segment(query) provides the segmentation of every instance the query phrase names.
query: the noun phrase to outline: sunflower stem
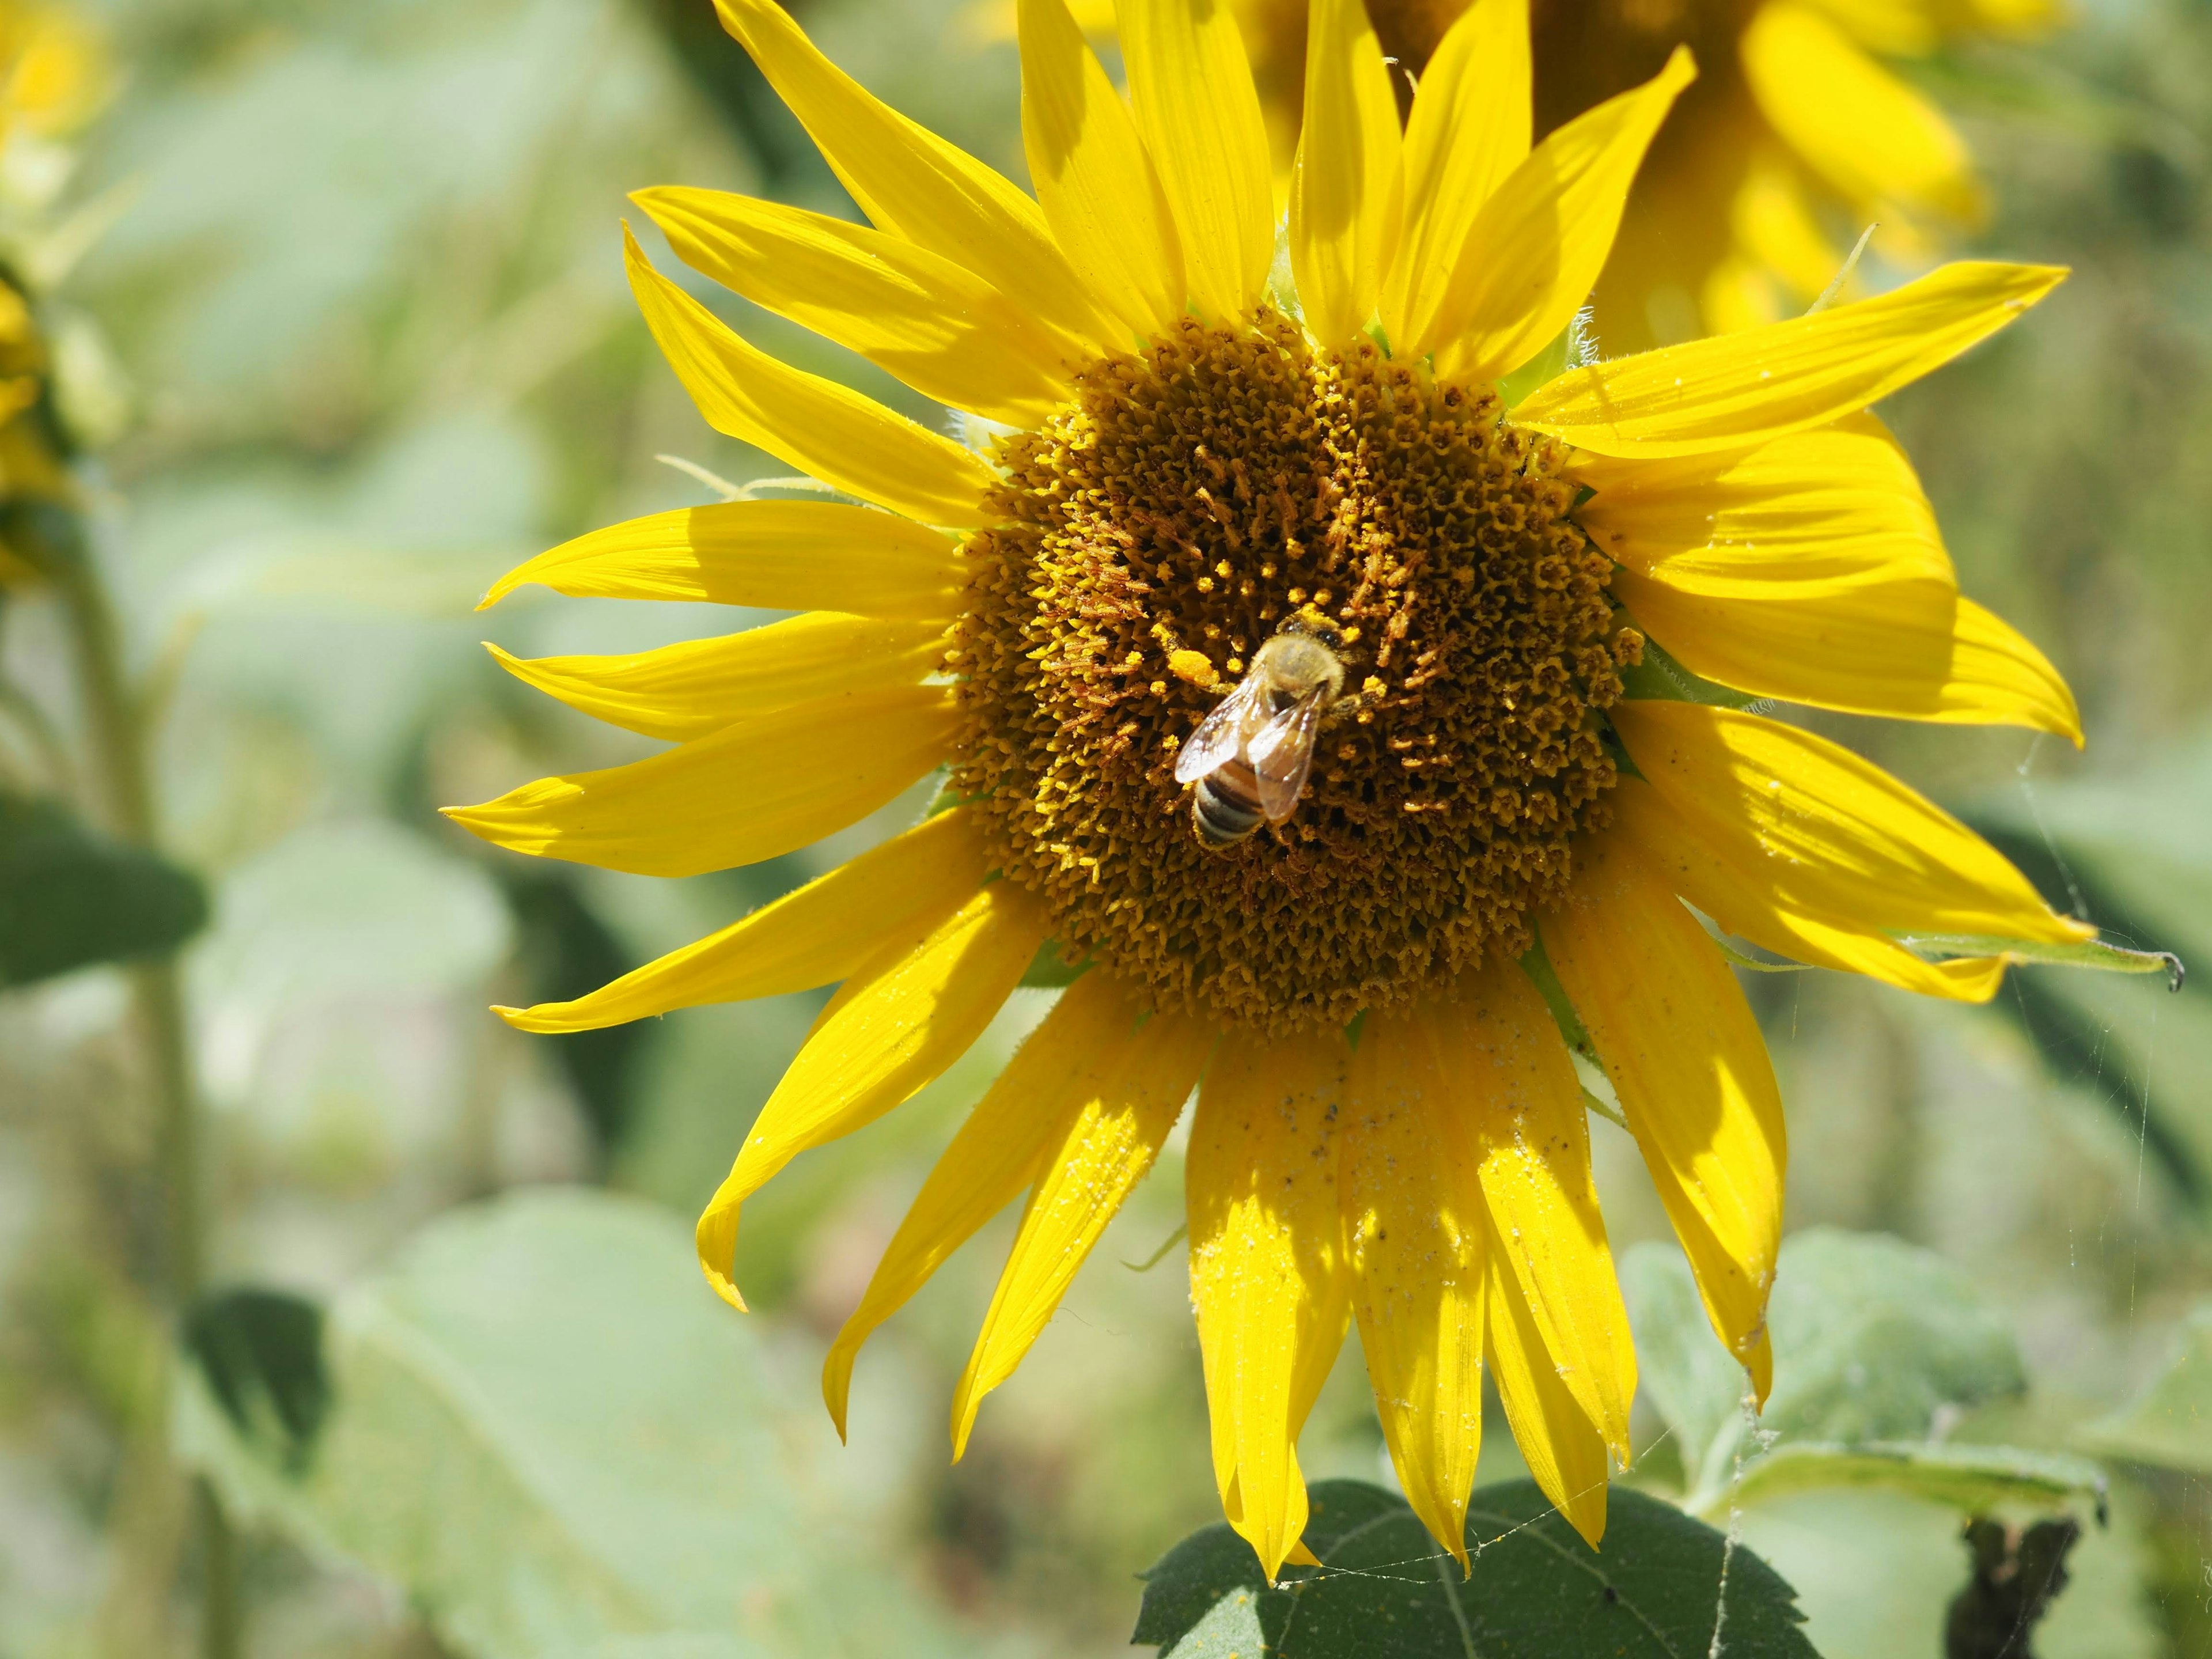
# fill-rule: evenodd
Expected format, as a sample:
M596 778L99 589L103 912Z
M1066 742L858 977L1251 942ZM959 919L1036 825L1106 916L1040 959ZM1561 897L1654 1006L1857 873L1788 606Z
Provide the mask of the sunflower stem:
M19 534L52 582L66 621L95 775L111 828L121 839L149 850L157 848L160 828L143 699L129 673L118 613L76 515L56 508L28 513ZM161 1224L159 1293L169 1316L168 1377L188 1360L175 1346L184 1318L204 1289L206 1255L202 1122L195 1091L181 979L173 957L139 963L130 970L133 1024L142 1052L154 1130L153 1175L159 1188ZM239 1540L212 1487L194 1480L191 1509L199 1546L201 1617L199 1650L204 1659L238 1659L243 1650L243 1606L239 1591ZM139 1437L152 1480L172 1484L191 1478L176 1464L167 1434L159 1426ZM176 1553L160 1528L149 1528L148 1560L121 1564L124 1579L149 1588L137 1569L172 1571ZM167 1389L150 1408L167 1415Z

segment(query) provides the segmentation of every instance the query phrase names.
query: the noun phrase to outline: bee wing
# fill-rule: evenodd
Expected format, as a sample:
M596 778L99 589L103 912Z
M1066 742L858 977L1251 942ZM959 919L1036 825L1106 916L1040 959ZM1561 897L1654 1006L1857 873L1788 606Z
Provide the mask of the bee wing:
M1207 715L1179 752L1175 775L1178 784L1189 784L1214 772L1236 757L1243 740L1251 716L1260 704L1262 689L1257 678L1246 678Z
M1254 769L1259 801L1270 823L1281 823L1289 817L1297 806L1310 774L1323 708L1322 698L1312 696L1272 719L1246 746L1245 756Z

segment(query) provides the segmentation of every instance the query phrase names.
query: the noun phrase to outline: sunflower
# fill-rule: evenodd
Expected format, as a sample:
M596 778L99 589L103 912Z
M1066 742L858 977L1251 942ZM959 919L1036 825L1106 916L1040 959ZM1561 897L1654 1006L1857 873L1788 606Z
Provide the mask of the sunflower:
M1906 267L1923 266L1947 234L1980 223L1985 196L1965 141L1939 107L1885 61L1921 59L1963 38L2033 36L2056 21L2057 0L1533 0L1536 131L1544 135L1653 75L1676 45L1690 45L1705 72L1654 145L1631 200L1613 260L1596 287L1596 325L1607 344L1628 349L1753 325L1803 309L1834 280L1859 229L1875 223L1879 250ZM1298 132L1307 26L1304 0L1231 0L1252 43L1255 72L1279 161L1287 162ZM1374 0L1369 9L1386 56L1415 82L1469 0ZM1077 15L1095 35L1113 33L1114 0L1078 0ZM988 32L1011 31L1011 0L993 0L981 17Z
M731 194L659 187L635 198L686 264L976 418L963 445L760 352L625 246L648 326L708 421L849 499L745 499L636 519L541 554L493 588L774 607L793 620L635 656L502 660L527 683L672 748L625 767L534 782L453 817L502 847L629 872L681 877L784 854L853 823L946 766L941 811L788 896L578 1000L500 1012L521 1030L570 1032L708 1003L838 985L697 1225L702 1267L728 1302L741 1205L794 1157L886 1114L947 1069L1039 962L1078 973L936 1163L826 1362L823 1393L842 1434L857 1351L956 1248L1024 1194L1017 1236L951 1409L956 1453L1194 1096L1185 1165L1191 1280L1223 1505L1271 1575L1300 1553L1308 1504L1294 1443L1355 1321L1391 1456L1412 1505L1459 1559L1488 1369L1534 1478L1593 1544L1602 1530L1609 1461L1626 1459L1636 1359L1591 1181L1587 1109L1616 1110L1640 1148L1723 1338L1763 1399L1785 1139L1774 1077L1718 932L1791 958L1959 1000L1991 996L2011 949L2086 937L1960 823L1838 744L1742 706L1756 696L1864 714L2080 732L2070 695L2034 647L1960 594L1912 470L1865 407L2011 321L2063 276L2049 267L1954 264L1881 298L1500 390L1565 330L1607 257L1633 173L1692 68L1687 53L1531 147L1531 52L1519 0L1483 0L1444 36L1401 133L1389 69L1358 0L1317 0L1281 269L1265 122L1234 20L1209 0L1127 0L1125 103L1061 0L1021 0L1022 127L1036 198L874 99L824 58L773 0L719 0L722 19L805 125L874 228ZM1334 654L1344 696L1310 702L1312 769L1278 823L1223 848L1198 835L1178 757L1285 628Z

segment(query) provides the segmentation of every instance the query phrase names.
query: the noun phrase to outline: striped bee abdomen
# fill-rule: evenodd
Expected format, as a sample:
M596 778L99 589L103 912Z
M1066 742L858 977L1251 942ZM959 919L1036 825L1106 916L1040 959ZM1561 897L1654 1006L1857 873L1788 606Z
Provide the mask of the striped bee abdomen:
M1240 759L1231 761L1198 781L1193 794L1193 820L1201 838L1214 847L1231 845L1251 836L1266 817L1258 798L1256 781L1251 766Z

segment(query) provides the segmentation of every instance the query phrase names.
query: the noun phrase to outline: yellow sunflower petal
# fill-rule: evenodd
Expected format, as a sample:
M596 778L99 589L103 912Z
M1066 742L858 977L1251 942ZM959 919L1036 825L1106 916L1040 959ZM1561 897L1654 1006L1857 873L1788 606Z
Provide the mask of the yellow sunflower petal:
M1658 869L1676 893L1714 920L1723 930L1786 957L1838 971L1857 973L1917 994L1970 1002L1987 1001L1999 987L2004 966L2002 958L1972 958L1930 964L1900 945L1875 924L1827 911L1778 887L1774 865L1749 837L1732 839L1721 849L1703 841L1650 785L1636 778L1623 778L1612 798L1616 830Z
M702 1213L696 1229L699 1260L709 1283L734 1306L744 1306L730 1276L741 1204L800 1152L850 1133L903 1103L957 1060L981 1035L1025 973L1048 931L1048 920L1034 897L1012 882L988 884L921 941L899 940L861 967L833 1001L757 1118L731 1170Z
M721 433L767 450L825 483L926 523L971 526L982 521L982 495L992 483L991 471L976 454L836 382L792 368L744 341L652 267L625 225L625 253L633 291L655 340L708 423Z
M1386 1442L1405 1498L1433 1535L1466 1567L1465 1514L1480 1450L1486 1216L1476 1143L1468 1124L1487 1103L1465 1095L1442 1063L1432 1012L1424 1007L1407 1016L1369 1018L1352 1061L1339 1175L1358 1328Z
M1771 891L1820 914L1853 919L1871 928L1916 933L1989 935L2049 942L2072 942L2095 936L2094 927L2052 913L2022 875L1980 836L1890 775L1838 745L1795 727L1751 714L1686 702L1636 701L1616 704L1611 718L1636 765L1696 835L1733 866L1766 872Z
M911 1297L962 1244L1030 1184L1088 1098L1101 1055L1126 1034L1129 1016L1125 995L1107 975L1094 971L1075 982L1019 1047L937 1162L880 1260L859 1305L841 1328L824 1362L823 1398L842 1439L845 1436L850 1383L854 1362L865 1340Z
M1295 1439L1341 1344L1349 1315L1350 1279L1338 1206L1336 1127L1346 1054L1335 1032L1272 1039L1234 1032L1224 1039L1201 1087L1186 1165L1191 1279L1212 1431L1216 1474L1231 1525L1252 1545L1271 1580L1302 1535L1309 1511Z
M1981 216L1984 204L1965 142L1936 106L1872 58L1833 22L1810 7L1781 0L1767 0L1754 13L1740 41L1740 56L1753 97L1775 131L1818 176L1854 204L1891 204L1970 222Z
M951 698L940 689L918 686L892 693L830 699L779 709L627 766L533 781L480 806L446 809L446 815L483 839L513 850L641 874L682 877L748 864L794 850L845 826L885 804L943 760L958 724Z
M1611 250L1628 191L1650 144L1680 92L1696 76L1689 49L1679 46L1654 79L1581 115L1548 136L1485 203L1453 261L1450 276L1427 331L1408 343L1413 352L1435 347L1440 368L1469 379L1492 380L1526 363L1562 331L1586 301Z
M1020 0L1021 105L1024 150L1041 206L1057 241L1099 304L1134 335L1149 336L1183 313L1186 288L1182 250L1165 196L1129 111L1061 0Z
M860 354L930 398L1009 424L1033 426L1065 398L1070 367L1082 362L1094 349L1041 325L990 284L962 266L897 237L796 208L721 191L661 186L632 193L686 264L755 302Z
M1092 1079L1077 1097L1078 1111L1048 1153L951 1407L955 1459L963 1454L982 1397L1010 1376L1051 1318L1067 1287L1127 1195L1150 1170L1191 1091L1215 1037L1212 1030L1183 1014L1158 1013L1140 1021L1141 1007L1124 996L1122 1017L1102 1051L1094 1051Z
M1388 68L1361 0L1313 0L1308 29L1303 126L1294 165L1287 233L1293 271L1308 329L1326 345L1350 340L1364 328L1376 307L1382 276L1394 253L1402 213L1404 191L1396 102Z
M1548 1008L1517 964L1508 961L1462 980L1462 1002L1437 1021L1445 1069L1480 1105L1480 1185L1507 1257L1563 1381L1624 1463L1629 1457L1628 1416L1636 1386L1636 1364L1630 1330L1590 1174L1587 1120L1579 1083Z
M1513 411L1512 419L1598 454L1649 458L1743 447L1854 414L1944 363L2016 319L2065 277L2063 268L1959 261L1884 295L1761 327L1571 369L1540 388Z
M1720 597L1805 599L1873 582L1954 581L1935 516L1908 459L1874 416L1861 415L1743 450L1650 460L1577 455L1571 476L1596 493L1575 514L1598 545L1624 567L1686 592Z
M1520 1451L1540 1491L1595 1550L1605 1530L1608 1470L1605 1441L1563 1377L1505 1254L1504 1241L1493 1224L1486 1246L1485 1346L1491 1372Z
M944 626L933 622L895 621L819 611L720 638L684 641L656 650L623 655L519 659L489 643L492 655L515 677L587 714L644 735L678 742L701 737L752 714L820 698L864 696L915 684L939 667L944 653Z
M2003 724L2049 732L2083 744L2078 711L2068 687L2040 652L2014 629L1942 581L1862 585L1814 597L1762 599L1690 595L1625 570L1616 574L1613 590L1647 633L1695 673L1742 691L1844 712L1946 723Z
M1529 155L1533 126L1532 77L1528 0L1478 0L1452 24L1422 72L1404 137L1406 231L1384 286L1382 304L1384 329L1397 356L1419 356L1443 337L1435 325L1472 227L1487 199Z
M495 1010L515 1029L536 1032L565 1032L602 1028L682 1008L787 994L845 979L892 941L927 933L981 886L988 861L967 808L939 814L716 933L645 965L575 1000Z
M715 0L725 28L744 46L873 224L972 270L1040 320L1105 349L1116 345L1118 331L1098 311L1055 244L1038 205L999 173L881 102L829 61L775 0Z
M1224 320L1251 310L1263 294L1274 253L1273 175L1266 128L1245 52L1231 8L1221 0L1120 0L1115 11L1136 118L1174 216L1192 300L1209 316Z
M1564 902L1539 922L1547 955L1598 1049L1657 1190L1695 1273L1710 1318L1724 1344L1747 1366L1759 1362L1765 1342L1765 1316L1779 1240L1787 1143L1779 1095L1762 1036L1730 968L1681 902L1624 836L1604 833L1577 844L1575 878Z
M654 514L588 533L540 554L502 576L477 606L485 609L523 585L539 583L568 596L716 603L778 610L832 610L880 617L949 621L959 612L966 574L955 543L941 533L890 514L840 503L760 499Z

